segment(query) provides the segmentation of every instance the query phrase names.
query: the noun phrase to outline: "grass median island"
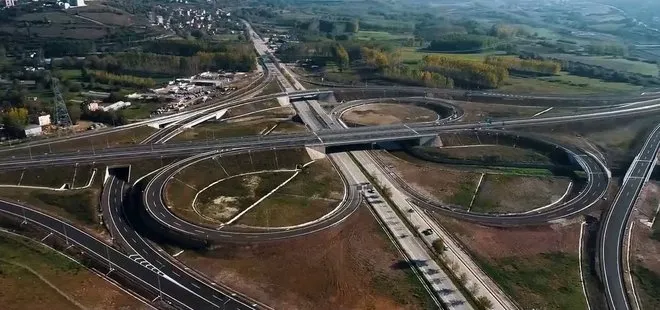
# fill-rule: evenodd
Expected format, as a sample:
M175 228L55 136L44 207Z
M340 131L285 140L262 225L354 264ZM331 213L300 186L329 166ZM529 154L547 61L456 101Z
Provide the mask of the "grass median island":
M481 146L457 147L432 148L430 147L423 148L423 151L435 157L462 160L470 160L481 161L485 163L513 162L536 163L550 164L551 160L546 156L533 150L499 145L485 145Z
M433 163L422 161L411 157L403 152L387 153L383 152L379 152L379 158L410 186L418 192L439 202L451 203L459 207L467 208L473 196L481 174L471 171L464 171Z
M274 94L282 92L282 90L277 79L274 79L266 85L266 86L260 93L261 96L266 95Z
M0 184L7 185L37 186L42 187L60 188L65 184L73 185L77 187L81 187L86 185L91 177L93 169L93 165L72 165L68 166L58 166L39 168L31 168L19 170L6 171L0 172Z
M564 195L569 184L570 180L566 178L556 177L548 177L542 176L538 177L505 175L497 174L487 174L484 178L471 210L475 212L495 212L499 213L518 212L528 211L537 208L545 206L556 201Z
M206 218L210 218L222 222L230 219L266 195L283 182L292 176L294 172L284 172L280 173L270 172L233 177L216 184L200 192L194 207Z
M11 310L16 309L74 309L79 307L72 300L84 307L96 309L147 309L144 304L98 276L88 271L84 267L37 243L26 239L6 234L0 232L0 288L0 303L3 309ZM57 288L68 296L64 296L53 287Z
M116 132L75 139L62 140L49 143L45 140L39 145L30 147L19 145L12 147L4 147L0 148L0 157L27 157L31 154L36 155L55 153L98 150L108 148L124 146L132 144L137 144L157 130L147 126L142 126L136 128L128 129Z
M289 120L273 119L266 119L260 118L249 120L232 122L218 121L205 122L194 127L186 130L174 137L171 141L181 141L236 137L247 136L252 136L262 134L274 126L276 126L274 132L281 126L289 129L285 132L297 132L305 130L304 126Z
M32 189L0 188L0 197L6 198L25 203L38 208L52 214L93 229L98 229L100 224L98 217L99 199L101 192L100 186L82 190L64 191L55 191Z
M317 219L328 213L341 203L344 189L340 177L328 159L321 159L306 167L292 180L241 218L238 223L252 226L269 227L288 226L300 224Z
M533 115L546 109L547 108L502 104L493 104L474 102L458 102L459 106L463 109L464 115L459 121L464 122L470 122L483 121L487 118L498 119L531 117Z
M273 100L259 102L250 104L245 104L231 108L229 109L224 117L227 118L239 116L249 113L255 112L261 110L270 108L279 107L279 102L275 99L271 99Z
M285 149L243 153L235 155L224 155L206 159L187 167L176 175L167 183L166 198L167 203L177 215L189 220L209 225L217 225L229 219L261 198L293 175L297 167L310 161L309 157L303 149ZM325 174L319 174L315 179L325 182ZM193 209L193 200L198 196ZM318 201L313 204L318 205Z

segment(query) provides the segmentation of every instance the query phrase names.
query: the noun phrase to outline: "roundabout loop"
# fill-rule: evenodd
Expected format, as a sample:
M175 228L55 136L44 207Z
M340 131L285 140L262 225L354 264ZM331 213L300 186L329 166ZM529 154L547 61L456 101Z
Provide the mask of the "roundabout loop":
M554 148L563 152L575 167L579 167L586 173L586 183L577 195L567 201L562 202L550 208L532 212L508 213L504 214L472 212L446 204L439 203L429 198L410 186L407 182L397 175L385 170L385 165L379 160L377 156L371 155L374 160L379 163L378 168L394 184L409 197L410 202L429 212L434 212L460 219L485 225L499 227L529 225L539 225L549 222L570 217L588 209L602 199L606 193L610 182L609 172L605 164L592 154L577 147L561 145L552 141L531 135L499 130L476 130L472 131L461 131L464 133L469 132L477 135L508 136L518 141L527 140L537 145L543 145Z
M344 114L354 108L365 105L374 104L398 104L413 105L431 110L437 113L438 117L435 120L423 122L419 122L420 124L427 123L445 123L460 120L464 115L463 109L456 105L445 99L426 97L420 97L414 96L412 97L375 98L369 99L362 99L349 101L341 104L333 108L330 113L332 115L338 119L342 119Z
M199 162L218 156L230 156L244 154L250 151L265 151L272 150L272 148L244 148L238 149L219 150L196 155L171 164L159 170L147 184L142 195L142 204L146 208L147 214L161 226L163 233L168 233L171 229L179 233L174 235L180 238L180 234L196 240L203 240L207 243L217 243L221 242L236 243L270 241L302 236L321 231L336 226L344 221L357 210L361 202L361 197L356 186L349 184L344 176L340 174L344 188L344 197L336 208L320 218L309 222L287 227L248 227L242 228L229 226L209 227L190 222L179 217L170 211L165 202L165 192L167 183L175 175L186 168ZM333 162L333 168L337 168Z

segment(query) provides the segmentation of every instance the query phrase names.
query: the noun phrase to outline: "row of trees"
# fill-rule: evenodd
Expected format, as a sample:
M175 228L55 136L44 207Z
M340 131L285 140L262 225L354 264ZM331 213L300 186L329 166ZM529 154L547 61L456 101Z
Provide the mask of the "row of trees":
M130 73L158 74L167 75L190 75L209 70L250 71L256 68L256 64L254 60L254 55L245 53L221 52L214 53L208 52L200 52L193 56L189 57L136 52L128 52L99 57L95 55L87 57L84 62L77 62L76 65L91 69L107 71L115 74Z
M488 35L502 39L509 39L520 36L530 36L529 32L520 26L516 25L502 24L496 24L491 27L491 29Z
M399 65L384 69L383 74L385 78L403 84L419 86L445 88L454 88L454 80L437 72L426 71L419 68L413 68L403 65Z
M150 88L155 86L155 81L150 78L145 78L128 75L119 75L103 71L87 70L83 70L83 79L89 82L94 81L99 82L105 84L127 86L127 87Z
M554 61L548 60L523 59L507 57L487 56L484 62L487 64L503 67L510 71L546 75L556 75L561 71L561 67L560 63Z
M428 49L432 51L448 51L463 52L476 51L491 48L499 43L496 38L488 36L464 34L460 33L453 33L451 34L444 35L430 42Z
M374 48L362 47L360 51L361 53L361 57L364 63L369 66L381 70L383 70L391 65L391 60L389 55L382 51L378 49Z
M228 52L240 54L253 54L253 48L248 44L231 44L206 41L192 40L159 40L146 43L143 48L143 52L170 55L191 57L201 52L211 52L216 53L223 52L227 53Z
M350 62L350 58L348 53L346 49L340 44L336 44L334 47L333 51L333 55L335 59L335 61L340 69L341 70L345 69L349 66Z
M509 74L506 68L490 64L434 55L428 55L423 58L424 71L435 72L452 79L456 85L473 88L497 88L508 78Z
M585 51L592 55L616 56L625 56L626 52L626 48L623 46L618 44L612 43L607 44L606 42L602 44L593 44L586 46Z
M4 125L4 129L7 134L12 137L24 137L24 129L28 122L28 110L25 108L10 108L3 113L2 114L2 121Z
M351 20L334 20L314 19L299 24L298 23L296 27L301 30L316 33L336 34L343 33L357 33L359 30L359 22L357 19Z

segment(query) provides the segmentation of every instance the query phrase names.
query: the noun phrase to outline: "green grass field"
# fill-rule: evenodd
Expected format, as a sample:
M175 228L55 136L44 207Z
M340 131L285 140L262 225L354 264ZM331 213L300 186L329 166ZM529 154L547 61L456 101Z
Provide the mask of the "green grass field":
M600 80L575 76L562 73L561 75L549 77L535 78L527 78L511 77L506 81L504 86L497 89L501 91L516 93L555 94L553 93L572 94L576 95L583 94L606 93L613 93L632 92L639 91L642 87L624 83L618 83L604 82Z
M415 63L421 61L424 56L431 55L442 56L456 59L467 60L477 62L483 62L486 56L497 54L497 52L468 53L464 54L443 53L439 53L419 50L417 48L406 47L398 49L401 55L401 60L406 63ZM501 56L504 57L516 57L514 56Z
M81 80L82 76L82 71L78 69L63 69L65 70L60 70L56 71L61 74L63 79L68 80Z
M618 58L609 56L581 56L565 54L548 54L547 56L560 59L575 61L587 64L600 66L614 70L636 73L647 75L658 76L659 72L659 69L657 65L639 61L633 61L622 58Z
M657 273L638 264L633 268L633 273L635 277L640 294L642 298L642 309L658 309L660 306L660 275Z
M380 31L359 31L355 37L358 40L381 41L402 40L412 38L412 35L404 34L392 34L388 32Z
M526 309L586 309L585 299L581 289L577 255L556 252L539 254L529 257L511 257L499 258L488 261L482 259L478 260L484 271L521 305L525 305Z
M100 188L91 188L83 190L60 192L45 190L19 189L8 188L0 188L0 196L29 204L47 212L67 219L78 224L95 229L100 228L97 214L100 192Z

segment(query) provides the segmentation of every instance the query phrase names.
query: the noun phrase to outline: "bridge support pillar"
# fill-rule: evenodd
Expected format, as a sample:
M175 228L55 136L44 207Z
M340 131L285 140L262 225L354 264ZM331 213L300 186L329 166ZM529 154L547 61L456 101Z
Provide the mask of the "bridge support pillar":
M326 157L326 150L324 146L322 145L309 145L311 146L306 146L305 149L308 154L312 160L314 160L321 159Z
M277 97L277 100L281 107L286 107L291 106L291 104L289 96L280 96L282 97Z
M442 147L443 145L442 141L440 137L436 135L437 136L427 137L423 137L419 139L419 146L438 147Z

